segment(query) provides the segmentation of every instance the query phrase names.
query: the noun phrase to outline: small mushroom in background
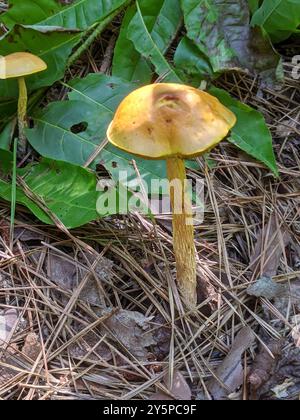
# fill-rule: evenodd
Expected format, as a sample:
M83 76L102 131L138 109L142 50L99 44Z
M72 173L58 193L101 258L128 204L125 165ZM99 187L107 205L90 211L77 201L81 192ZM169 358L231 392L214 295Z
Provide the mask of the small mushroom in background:
M177 188L170 189L173 212L173 238L176 261L178 286L187 308L195 309L197 303L196 286L196 260L194 238L194 228L192 222L192 205L186 190L186 172L184 159L189 159L202 155L211 149L227 136L228 132L236 123L236 116L215 98L207 93L185 85L163 83L145 86L131 93L121 103L109 128L107 134L109 141L115 146L129 153L148 159L166 159L168 178L171 186L175 181L180 183L180 194Z
M25 132L26 124L27 102L28 101L25 77L46 70L48 65L40 58L32 54L25 52L17 52L0 58L0 79L12 79L14 78L18 80L19 89L18 112L18 118L19 140L21 149L26 149L26 139Z

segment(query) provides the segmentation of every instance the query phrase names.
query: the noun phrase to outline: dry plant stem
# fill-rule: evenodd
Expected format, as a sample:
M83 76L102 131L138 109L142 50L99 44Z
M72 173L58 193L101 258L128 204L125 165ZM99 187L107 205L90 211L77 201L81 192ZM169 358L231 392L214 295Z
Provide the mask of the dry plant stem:
M171 187L170 192L173 211L173 236L174 250L176 261L178 287L184 299L186 305L191 309L195 308L197 303L196 286L196 261L194 239L194 228L192 222L192 207L190 199L186 191L186 174L185 163L183 159L175 158L169 158L167 161L167 172Z
M19 89L18 114L18 119L19 141L18 150L22 156L25 152L26 150L27 142L25 132L26 124L27 102L28 102L27 91L25 79L23 76L18 79Z

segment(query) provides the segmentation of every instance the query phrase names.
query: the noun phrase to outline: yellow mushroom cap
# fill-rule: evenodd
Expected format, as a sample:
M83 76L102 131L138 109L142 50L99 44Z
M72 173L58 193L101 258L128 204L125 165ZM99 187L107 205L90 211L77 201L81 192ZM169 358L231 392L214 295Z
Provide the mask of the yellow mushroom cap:
M31 75L47 69L46 63L39 57L29 53L23 52L17 52L0 58L0 79L16 78Z
M198 156L204 153L220 142L227 135L229 131L236 123L236 116L228 109L220 103L218 99L209 94L189 86L177 84L170 84L162 83L143 87L132 92L122 101L108 130L107 135L110 142L117 147L127 152L150 159L162 159L170 157L190 158Z

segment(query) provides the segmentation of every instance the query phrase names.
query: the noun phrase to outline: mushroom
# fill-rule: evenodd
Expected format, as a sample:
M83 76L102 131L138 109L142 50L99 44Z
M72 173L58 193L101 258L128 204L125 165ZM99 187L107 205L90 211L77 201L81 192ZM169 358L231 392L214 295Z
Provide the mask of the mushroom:
M0 79L9 79L16 78L18 81L19 89L18 112L18 118L19 138L22 146L25 147L26 143L26 139L24 130L26 126L27 98L27 91L25 77L48 69L46 63L38 57L32 54L25 52L17 52L0 58Z
M173 210L173 239L176 262L178 286L186 305L190 308L195 308L197 302L196 287L196 259L194 239L194 228L192 221L192 205L186 190L186 172L184 159L200 156L214 147L225 137L236 122L235 115L215 98L209 94L189 86L174 84L162 83L143 87L132 92L124 99L118 108L114 118L108 129L107 136L110 142L119 149L146 159L165 159L167 164L167 172L170 185L176 180L180 182L181 190L180 194L175 188L170 188L171 202Z

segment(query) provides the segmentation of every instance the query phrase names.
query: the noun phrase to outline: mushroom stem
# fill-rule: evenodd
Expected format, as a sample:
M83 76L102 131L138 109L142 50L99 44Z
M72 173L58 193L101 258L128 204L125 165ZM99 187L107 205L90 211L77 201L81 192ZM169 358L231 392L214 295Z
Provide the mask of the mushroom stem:
M26 126L27 102L28 101L26 84L25 79L24 77L19 77L18 80L19 90L18 113L18 118L19 140L19 149L22 154L26 151L27 140L26 139L25 130Z
M196 260L194 238L193 215L191 202L187 192L185 163L183 159L177 158L167 158L167 172L170 185L170 191L171 203L173 211L173 236L174 250L176 261L178 287L183 297L186 304L189 308L195 308L197 303L196 286Z

